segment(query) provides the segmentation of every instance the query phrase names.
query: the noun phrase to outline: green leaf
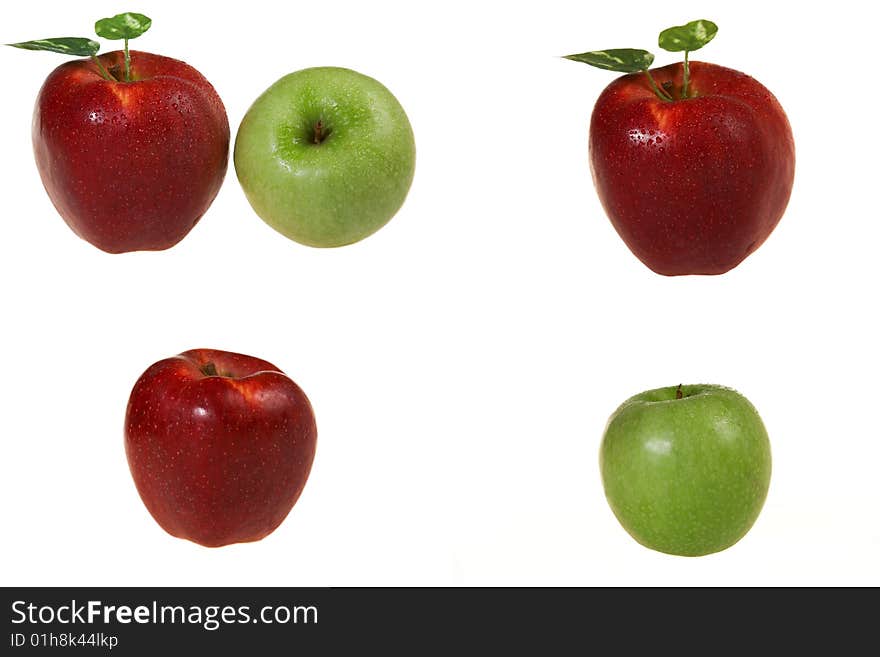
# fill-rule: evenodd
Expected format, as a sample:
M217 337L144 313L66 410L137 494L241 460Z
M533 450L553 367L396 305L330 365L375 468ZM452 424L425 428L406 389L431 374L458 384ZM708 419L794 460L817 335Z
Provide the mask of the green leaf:
M611 50L595 51L565 56L566 59L584 63L606 70L629 73L647 70L654 60L654 55L648 51L635 49L609 49Z
M109 18L101 19L95 23L95 30L98 36L111 40L132 39L138 37L147 31L151 25L151 19L142 14L126 12Z
M668 28L660 33L658 41L661 48L671 52L678 52L685 51L690 52L700 49L714 38L718 30L717 24L704 19L690 22L685 25Z
M8 44L7 45L18 48L37 51L47 51L76 56L93 56L100 50L100 43L86 38L68 37L63 38L54 38L44 39Z

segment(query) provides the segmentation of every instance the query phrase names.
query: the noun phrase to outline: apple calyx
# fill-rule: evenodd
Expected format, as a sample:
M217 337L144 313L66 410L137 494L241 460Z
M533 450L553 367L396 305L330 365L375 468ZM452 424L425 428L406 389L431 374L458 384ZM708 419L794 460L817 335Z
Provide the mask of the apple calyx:
M634 73L643 72L656 96L665 103L676 100L674 90L671 85L665 83L661 89L648 71L655 58L650 51L626 48L594 51L564 56L565 59L588 64L601 69L625 73ZM689 53L701 48L714 38L718 30L717 25L709 20L701 19L679 26L670 27L662 31L657 39L659 47L670 52L684 52L683 73L683 84L677 99L682 100L690 98L689 89L690 76L689 63Z
M95 24L95 31L98 36L111 40L124 40L124 74L121 80L106 69L96 55L100 49L100 44L92 39L77 37L66 37L42 39L16 43L6 44L10 46L27 50L39 50L59 53L74 56L83 56L90 57L105 80L112 82L131 82L131 59L128 44L129 40L140 36L151 27L151 19L142 14L127 12L115 16L98 20Z

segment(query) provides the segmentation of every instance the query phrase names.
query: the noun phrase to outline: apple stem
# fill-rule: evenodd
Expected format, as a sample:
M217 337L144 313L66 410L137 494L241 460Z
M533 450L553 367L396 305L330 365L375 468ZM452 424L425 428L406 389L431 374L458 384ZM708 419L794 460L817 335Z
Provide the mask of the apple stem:
M682 88L681 98L684 99L688 98L689 74L689 51L685 50L684 53L683 85Z
M671 96L660 89L651 75L648 69L644 69L643 71L648 79L651 86L655 94L662 100L670 102L674 99Z
M128 44L128 38L124 38L124 51L125 73L125 81L130 83L130 54Z
M318 144L322 143L324 135L323 124L321 120L318 120L314 127L314 134L313 143L317 145Z
M98 68L100 73L105 80L110 81L115 81L115 78L113 78L101 63L95 54L90 56L92 60Z
M676 391L676 399L681 399L683 398L682 385L683 384L679 384Z
M212 360L202 366L201 369L202 373L208 376L218 376L218 372L215 364Z

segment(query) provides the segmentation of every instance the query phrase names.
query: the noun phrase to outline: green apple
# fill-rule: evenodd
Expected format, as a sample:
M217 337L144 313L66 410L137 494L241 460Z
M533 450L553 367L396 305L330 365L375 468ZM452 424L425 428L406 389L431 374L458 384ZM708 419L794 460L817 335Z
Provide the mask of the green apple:
M239 126L234 149L234 163L238 179L253 209L266 223L289 238L309 246L334 247L355 243L383 227L402 206L414 176L415 146L411 125L401 105L388 89L374 79L346 68L318 67L291 73L270 86L252 105Z
M600 470L607 500L622 526L642 545L666 553L684 556L699 556L724 550L734 544L748 532L759 515L768 491L771 472L771 450L766 430L756 410L746 398L730 388L707 384L661 388L644 392L625 401L609 419L600 447Z

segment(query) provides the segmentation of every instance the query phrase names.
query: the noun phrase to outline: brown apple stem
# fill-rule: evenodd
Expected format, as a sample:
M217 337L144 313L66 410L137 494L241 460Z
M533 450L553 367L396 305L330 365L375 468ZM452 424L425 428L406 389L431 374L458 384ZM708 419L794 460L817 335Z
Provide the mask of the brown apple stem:
M672 97L660 89L651 75L648 69L644 69L643 71L648 79L650 85L656 95L662 100L670 102L674 99Z
M207 376L218 376L218 372L215 364L212 360L202 366L201 369L202 373Z
M682 399L683 397L682 388L682 384L679 384L676 391L676 399Z
M103 78L108 81L116 81L105 68L101 63L99 59L95 55L91 55L92 62L94 62Z
M313 143L317 145L318 144L322 143L324 136L323 124L321 120L318 120L314 127L314 134Z

